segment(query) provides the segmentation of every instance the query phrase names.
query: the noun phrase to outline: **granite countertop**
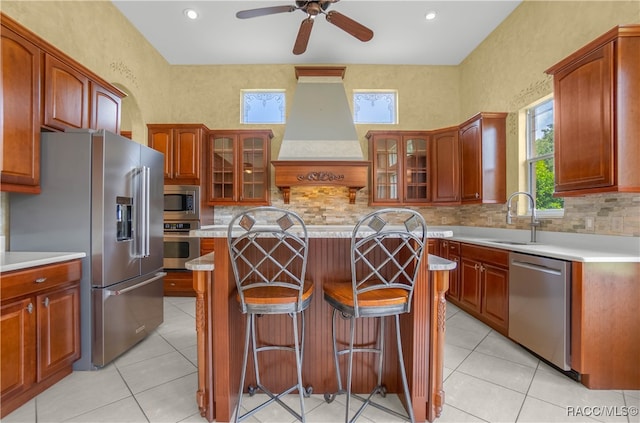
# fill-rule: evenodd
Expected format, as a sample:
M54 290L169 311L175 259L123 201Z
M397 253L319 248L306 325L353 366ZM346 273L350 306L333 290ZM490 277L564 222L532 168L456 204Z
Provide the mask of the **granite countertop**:
M530 243L530 230L514 230L494 228L462 227L448 227L454 231L450 240L507 250L521 253L579 262L640 262L640 237L598 235L537 231L537 242Z
M353 225L307 225L307 233L310 238L350 238L352 234ZM190 231L190 236L195 237L227 238L228 225L219 224L215 225L204 226L199 229ZM453 236L453 231L449 229L441 229L435 230L427 227L428 233L428 238L441 238Z
M199 271L214 271L214 252L212 252L187 262L185 265L188 270ZM428 259L429 271L453 270L456 266L456 262L452 261L436 256L429 254Z
M186 269L194 271L210 271L214 270L214 252L211 252L204 255L195 259L188 261L185 264Z
M33 267L61 262L86 257L85 252L33 252L11 251L1 252L0 259L0 272L5 272L24 269Z
M577 262L640 262L640 237L583 234L559 232L537 231L537 243L530 243L530 231L526 230L457 226L428 226L428 238L442 238L511 251ZM308 225L307 229L310 237L350 238L353 226L349 225ZM199 237L226 237L227 225L216 225L204 226L200 229L191 231L189 235Z

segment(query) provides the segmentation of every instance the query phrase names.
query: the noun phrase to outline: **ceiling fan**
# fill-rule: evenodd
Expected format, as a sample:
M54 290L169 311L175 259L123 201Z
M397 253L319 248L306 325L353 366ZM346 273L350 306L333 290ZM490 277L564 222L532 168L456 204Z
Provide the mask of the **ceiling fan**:
M301 10L308 15L302 22L294 44L293 53L297 55L304 53L307 47L314 21L317 15L322 14L326 15L326 20L358 39L364 42L369 41L373 36L373 31L365 26L342 14L336 11L325 12L332 3L336 3L340 0L318 0L314 1L295 1L295 5L284 5L259 8L240 11L236 13L236 17L240 19L244 19L268 15L288 12L292 12L296 10Z

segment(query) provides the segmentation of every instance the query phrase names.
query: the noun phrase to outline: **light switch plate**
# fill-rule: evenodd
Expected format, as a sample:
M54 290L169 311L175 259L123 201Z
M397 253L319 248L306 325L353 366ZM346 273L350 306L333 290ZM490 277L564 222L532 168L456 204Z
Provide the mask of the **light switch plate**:
M624 221L622 216L615 216L617 217L612 217L611 222L611 231L615 233L623 233Z
M594 231L594 218L592 217L586 217L585 220L585 230L590 231Z

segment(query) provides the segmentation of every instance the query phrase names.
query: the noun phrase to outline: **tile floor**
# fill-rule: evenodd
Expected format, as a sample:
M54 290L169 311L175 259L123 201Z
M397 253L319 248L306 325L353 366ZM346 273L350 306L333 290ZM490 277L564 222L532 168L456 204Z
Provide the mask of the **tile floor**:
M444 384L446 403L438 422L589 422L594 421L640 423L640 416L625 416L627 410L637 411L640 404L640 391L591 391L544 364L523 349L449 303L447 311L447 323ZM167 297L165 301L165 321L155 333L111 364L98 371L74 373L3 419L5 423L88 422L205 422L199 415L194 398L196 387L196 354L194 320L195 302L190 298ZM313 395L305 401L308 422L338 422L343 420L343 397L328 405L324 402L321 395ZM291 422L294 418L275 405L253 415L253 422ZM394 417L369 407L358 422L392 422ZM610 416L595 416L588 407L608 407ZM391 394L384 400L395 407L400 407L397 396ZM290 396L285 400L297 408L297 396ZM570 416L570 408L591 416ZM258 400L257 396L243 401L248 406Z

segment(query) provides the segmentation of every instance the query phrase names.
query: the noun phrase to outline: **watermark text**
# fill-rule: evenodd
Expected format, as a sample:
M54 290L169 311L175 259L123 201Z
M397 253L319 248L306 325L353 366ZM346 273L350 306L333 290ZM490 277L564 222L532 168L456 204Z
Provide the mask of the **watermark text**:
M638 407L632 406L566 406L567 416L580 417L622 417L637 416L639 411Z

